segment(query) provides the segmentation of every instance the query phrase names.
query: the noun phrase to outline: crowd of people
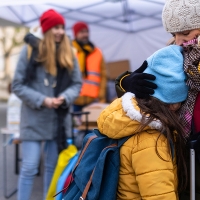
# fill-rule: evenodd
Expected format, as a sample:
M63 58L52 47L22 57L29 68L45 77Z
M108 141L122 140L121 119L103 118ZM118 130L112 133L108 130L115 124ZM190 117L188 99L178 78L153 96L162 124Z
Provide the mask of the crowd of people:
M189 177L188 170L187 143L191 136L195 134L197 141L195 148L199 154L200 139L197 134L200 130L199 116L200 110L199 64L200 58L200 18L198 14L200 10L200 0L167 0L164 6L162 14L163 25L166 31L171 33L173 37L169 45L157 51L144 61L143 65L133 72L125 72L116 79L116 91L119 98L114 101L101 113L97 122L100 132L108 137L117 139L133 135L122 146L120 150L120 166L117 199L121 200L136 199L147 199L152 200L161 199L165 200L174 199L189 200L189 192L188 185ZM72 121L70 113L71 109L75 111L81 111L83 107L93 102L105 102L106 84L106 73L105 64L101 50L90 41L88 24L84 22L78 22L73 25L74 40L71 42L65 31L66 22L62 15L51 9L43 13L40 18L40 26L33 29L24 38L25 44L20 54L12 84L12 91L22 100L20 130L20 135L22 151L22 162L18 185L17 200L26 200L30 199L35 176L38 172L40 162L42 143L44 143L44 184L43 199L45 199L57 161L59 153L66 148L66 139L71 136ZM200 166L198 158L196 164L196 172L200 174ZM197 193L200 192L200 184L197 178L196 185Z

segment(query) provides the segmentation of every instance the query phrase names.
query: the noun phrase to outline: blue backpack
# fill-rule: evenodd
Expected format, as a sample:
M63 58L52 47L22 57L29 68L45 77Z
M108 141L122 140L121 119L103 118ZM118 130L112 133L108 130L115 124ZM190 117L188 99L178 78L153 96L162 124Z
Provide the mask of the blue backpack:
M120 162L120 148L124 143L130 136L119 140L115 139L111 139L106 136L102 135L96 128L92 133L86 135L83 141L83 145L77 162L72 173L73 179L67 189L63 196L62 200L115 200L116 198L118 182Z

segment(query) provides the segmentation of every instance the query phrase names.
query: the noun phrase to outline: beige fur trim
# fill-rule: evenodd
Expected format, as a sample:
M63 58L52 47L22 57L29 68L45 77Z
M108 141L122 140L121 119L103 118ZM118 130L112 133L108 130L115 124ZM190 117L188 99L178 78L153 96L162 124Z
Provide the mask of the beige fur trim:
M141 113L137 110L132 102L132 99L136 97L135 96L133 93L128 92L126 93L122 96L122 105L123 109L126 113L126 114L130 119L135 120L139 122L141 122L142 118L142 117ZM152 121L149 125L152 129L155 129L160 130L162 126L161 122L159 121L161 120L154 120L156 121Z

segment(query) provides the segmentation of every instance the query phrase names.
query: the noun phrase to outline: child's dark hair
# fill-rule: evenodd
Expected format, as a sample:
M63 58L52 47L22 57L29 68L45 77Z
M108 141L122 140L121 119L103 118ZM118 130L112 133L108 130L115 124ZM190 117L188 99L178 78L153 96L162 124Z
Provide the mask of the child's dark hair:
M187 169L184 155L186 155L184 151L186 150L185 141L184 136L183 138L184 131L177 113L169 109L169 104L164 103L157 99L153 97L151 97L147 99L140 99L136 98L138 105L141 110L142 116L142 122L140 128L139 126L140 131L151 122L156 119L160 120L162 124L161 133L165 135L167 139L169 152L171 152L170 149L170 142L174 142L173 143L175 147L175 154L177 162L178 184L178 192L179 192L183 191L186 187L187 181ZM159 154L159 153L157 149L157 144L156 146L156 152L161 159L163 159ZM157 142L160 136L160 134L157 140Z

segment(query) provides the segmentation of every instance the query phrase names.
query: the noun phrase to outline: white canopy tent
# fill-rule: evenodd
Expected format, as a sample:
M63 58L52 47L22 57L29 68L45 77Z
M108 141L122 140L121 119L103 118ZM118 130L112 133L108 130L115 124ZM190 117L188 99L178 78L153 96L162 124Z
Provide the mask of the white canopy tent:
M0 1L0 25L2 25L2 21L7 24L16 25L18 24L30 27L35 26L39 24L38 17L46 10L52 8L56 10L64 16L66 20L66 30L72 39L73 35L71 29L74 23L78 21L84 21L89 24L90 32L90 40L103 51L106 62L128 59L130 61L132 70L138 68L145 59L155 51L160 48L165 46L167 41L170 37L170 35L166 33L162 25L161 14L165 0L9 0L5 1Z

